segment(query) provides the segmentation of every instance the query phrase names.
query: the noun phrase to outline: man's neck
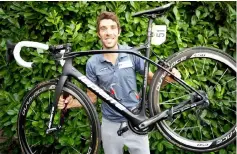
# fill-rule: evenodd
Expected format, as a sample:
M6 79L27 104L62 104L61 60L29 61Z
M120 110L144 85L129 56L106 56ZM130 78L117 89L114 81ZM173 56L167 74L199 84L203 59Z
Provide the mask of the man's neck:
M114 65L116 62L118 55L118 53L105 53L107 54L103 54L104 58L109 61ZM112 48L107 48L103 47L104 50L118 50L118 45L117 45Z

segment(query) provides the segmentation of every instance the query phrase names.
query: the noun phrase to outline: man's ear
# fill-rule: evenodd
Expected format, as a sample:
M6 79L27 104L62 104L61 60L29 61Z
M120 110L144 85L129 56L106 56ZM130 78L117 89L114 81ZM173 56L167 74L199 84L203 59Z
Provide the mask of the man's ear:
M120 36L121 32L121 27L118 31L118 36Z
M97 31L97 35L100 39L102 37L100 35Z

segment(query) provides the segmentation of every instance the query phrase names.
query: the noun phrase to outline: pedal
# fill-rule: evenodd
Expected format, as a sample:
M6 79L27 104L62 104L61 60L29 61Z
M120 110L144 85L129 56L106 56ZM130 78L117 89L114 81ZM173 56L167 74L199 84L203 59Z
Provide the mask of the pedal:
M128 131L128 127L126 123L127 122L122 122L124 123L121 123L119 130L117 132L118 136L121 136L124 132Z

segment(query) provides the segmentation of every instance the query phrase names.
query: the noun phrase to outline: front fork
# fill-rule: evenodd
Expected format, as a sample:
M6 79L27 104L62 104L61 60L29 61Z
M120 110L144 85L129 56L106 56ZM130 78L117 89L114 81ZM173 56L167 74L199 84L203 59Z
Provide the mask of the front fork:
M53 105L50 112L50 118L47 130L46 129L46 134L48 134L61 128L62 124L61 119L60 122L59 126L55 127L51 127L53 126L53 122L55 114L56 113L55 110L57 110L57 106L62 90L63 87L68 77L69 76L64 76L62 75L59 79L59 80L55 88L55 92Z

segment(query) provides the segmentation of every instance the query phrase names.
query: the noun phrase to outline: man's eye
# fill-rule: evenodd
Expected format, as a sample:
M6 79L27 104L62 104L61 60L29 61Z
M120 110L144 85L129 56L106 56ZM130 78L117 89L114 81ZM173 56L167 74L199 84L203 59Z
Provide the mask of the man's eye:
M107 29L105 27L101 27L100 30L105 31Z

